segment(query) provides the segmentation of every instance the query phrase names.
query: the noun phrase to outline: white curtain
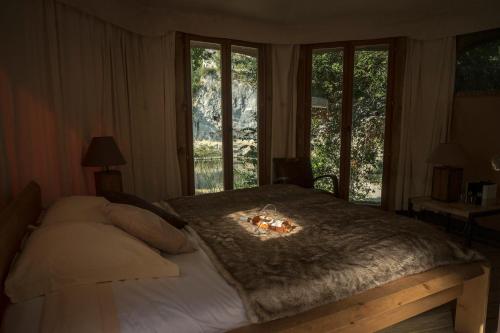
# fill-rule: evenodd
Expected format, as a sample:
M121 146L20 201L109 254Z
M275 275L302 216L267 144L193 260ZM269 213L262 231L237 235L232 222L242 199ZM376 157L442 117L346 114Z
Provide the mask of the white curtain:
M300 47L297 45L272 45L272 118L271 151L272 157L296 157L296 124L297 102L297 79Z
M153 200L181 194L180 176L176 150L175 120L174 35L170 33L160 37L144 37L128 32L54 1L24 0L9 3L0 16L2 24L0 35L3 47L0 53L0 136L1 196L6 199L18 192L32 178L41 184L45 204L62 195L92 193L94 189L92 170L80 167L81 159L92 136L113 134L128 163L122 168L125 190Z
M396 209L406 209L409 197L429 195L431 190L432 168L426 161L436 145L447 140L449 133L452 109L454 86L455 62L455 37L433 40L408 40L404 79L402 111L400 148L396 182Z

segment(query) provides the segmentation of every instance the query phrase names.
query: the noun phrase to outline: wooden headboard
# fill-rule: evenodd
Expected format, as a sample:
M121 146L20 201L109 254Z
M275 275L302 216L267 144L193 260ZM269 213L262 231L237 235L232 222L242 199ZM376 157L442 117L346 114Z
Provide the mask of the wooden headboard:
M2 285L2 289L12 261L26 232L28 224L35 224L41 212L41 190L39 185L34 182L30 182L22 192L9 204L0 213L0 277ZM3 313L8 302L8 299L2 290L0 302L0 322L3 317Z

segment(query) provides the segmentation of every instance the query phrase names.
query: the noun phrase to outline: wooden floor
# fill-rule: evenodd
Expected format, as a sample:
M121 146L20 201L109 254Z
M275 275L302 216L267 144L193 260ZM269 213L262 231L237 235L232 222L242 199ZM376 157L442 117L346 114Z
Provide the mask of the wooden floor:
M421 333L454 332L453 327L453 321L455 306L453 302L410 319L386 329L380 332L387 333L399 333L404 332ZM487 333L497 333L500 298L500 245L489 242L482 242L473 242L472 247L482 253L490 262L492 266L490 280L490 288L488 304L488 311L486 329ZM451 236L458 242L463 241L463 239L457 236Z

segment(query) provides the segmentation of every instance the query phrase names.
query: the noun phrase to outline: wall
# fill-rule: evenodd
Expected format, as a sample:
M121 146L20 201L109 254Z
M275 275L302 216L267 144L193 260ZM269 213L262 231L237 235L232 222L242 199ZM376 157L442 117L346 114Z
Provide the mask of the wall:
M500 185L500 172L495 172L491 166L490 160L493 155L500 154L500 93L495 95L455 96L452 125L451 140L461 144L469 160L464 169L464 181L469 181L490 180L495 182ZM500 230L500 217L484 220L480 223ZM500 197L500 190L497 195Z

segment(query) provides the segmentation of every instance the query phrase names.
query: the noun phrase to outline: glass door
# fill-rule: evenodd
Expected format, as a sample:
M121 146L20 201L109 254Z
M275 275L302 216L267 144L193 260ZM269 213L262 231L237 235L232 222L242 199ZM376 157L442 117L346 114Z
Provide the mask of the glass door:
M364 46L355 48L354 55L352 121L350 167L350 176L349 197L351 201L381 204L384 161L384 148L387 94L389 50L387 46Z
M332 47L310 47L310 111L310 155L314 176L333 174L339 178L340 196L351 201L381 205L384 179L385 142L388 135L385 127L387 111L390 53L391 44L363 45L357 42L332 43ZM322 183L316 184L316 187L331 191L333 186L328 178Z
M199 194L216 192L224 190L245 188L259 186L259 147L258 143L259 131L259 47L240 45L229 40L206 41L190 40L191 107L194 193Z
M231 45L231 76L232 84L231 88L232 98L231 104L232 114L232 136L233 158L233 183L235 189L254 187L258 186L258 48Z
M224 189L222 125L222 82L221 59L221 45L219 44L191 41L191 81L193 148L195 194L199 194L222 191Z
M343 48L333 48L331 49L316 49L312 51L311 96L311 160L314 176L329 174L339 175L340 168L341 148L341 128L343 96L343 71L344 53ZM333 191L332 184L327 178L323 181L319 181L316 186L325 190Z

